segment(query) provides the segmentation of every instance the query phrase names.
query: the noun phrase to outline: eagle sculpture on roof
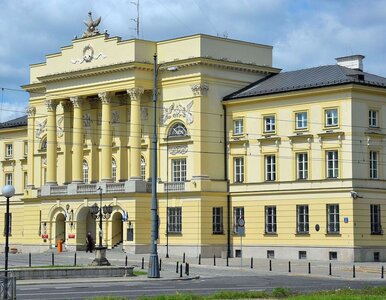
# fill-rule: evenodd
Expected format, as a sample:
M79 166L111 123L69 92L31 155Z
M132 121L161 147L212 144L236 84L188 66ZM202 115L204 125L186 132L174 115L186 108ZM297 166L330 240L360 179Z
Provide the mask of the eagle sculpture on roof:
M84 22L84 23L87 27L86 31L84 32L82 37L89 37L94 36L100 34L98 28L96 27L100 24L101 20L101 17L100 17L95 20L93 20L91 11L87 14L89 15L89 20L85 21Z

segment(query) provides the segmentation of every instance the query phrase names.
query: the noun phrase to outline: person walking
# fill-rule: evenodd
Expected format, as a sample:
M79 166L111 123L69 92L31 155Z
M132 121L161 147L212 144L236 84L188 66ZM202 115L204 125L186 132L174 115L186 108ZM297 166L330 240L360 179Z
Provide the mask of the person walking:
M86 254L89 250L91 254L92 252L94 244L94 241L92 237L91 232L88 232L86 238Z

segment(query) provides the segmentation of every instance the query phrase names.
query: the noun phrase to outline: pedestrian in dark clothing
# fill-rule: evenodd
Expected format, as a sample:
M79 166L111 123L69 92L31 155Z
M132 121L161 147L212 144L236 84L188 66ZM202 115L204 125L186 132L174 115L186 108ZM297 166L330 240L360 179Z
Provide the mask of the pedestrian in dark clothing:
M88 232L87 236L86 237L86 254L89 250L90 252L91 254L94 246L94 241L92 237L91 232Z

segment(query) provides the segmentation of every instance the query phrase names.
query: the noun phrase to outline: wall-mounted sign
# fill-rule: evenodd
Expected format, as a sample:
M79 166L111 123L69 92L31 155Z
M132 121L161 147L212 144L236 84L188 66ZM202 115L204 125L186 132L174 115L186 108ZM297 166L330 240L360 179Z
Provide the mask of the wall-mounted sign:
M68 238L71 239L75 238L75 234L68 234Z

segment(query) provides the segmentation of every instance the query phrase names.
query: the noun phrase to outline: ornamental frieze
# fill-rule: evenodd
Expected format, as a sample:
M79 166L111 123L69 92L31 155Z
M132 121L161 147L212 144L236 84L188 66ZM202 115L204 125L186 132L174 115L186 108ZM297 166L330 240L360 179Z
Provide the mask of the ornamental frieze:
M90 128L92 123L91 116L91 115L87 113L83 115L83 123L85 128Z
M169 119L174 118L184 118L187 125L191 125L194 121L193 116L191 109L193 105L193 101L192 101L185 106L181 104L176 105L173 103L168 107L163 106L163 109L160 118L161 118L160 122L162 127L166 124Z
M170 155L185 154L188 152L188 146L186 145L178 145L174 146L168 146Z

